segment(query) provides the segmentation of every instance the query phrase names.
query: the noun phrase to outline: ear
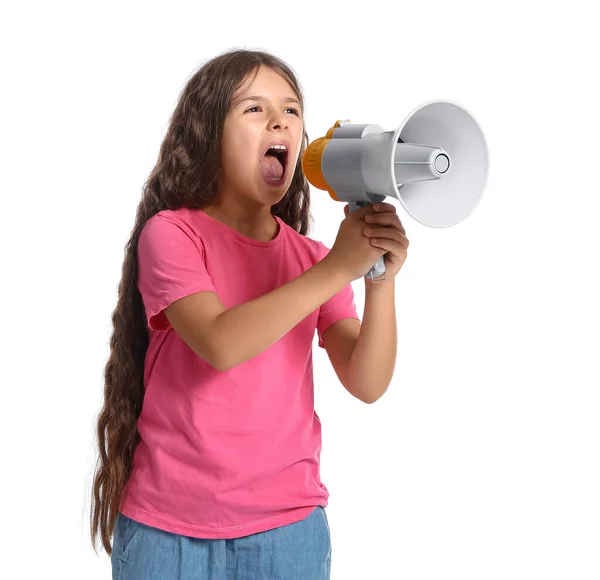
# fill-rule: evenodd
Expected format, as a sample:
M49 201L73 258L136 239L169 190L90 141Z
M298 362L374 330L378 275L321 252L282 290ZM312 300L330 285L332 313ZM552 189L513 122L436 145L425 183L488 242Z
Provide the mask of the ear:
M349 204L346 204L344 207L344 213L346 217L349 215Z

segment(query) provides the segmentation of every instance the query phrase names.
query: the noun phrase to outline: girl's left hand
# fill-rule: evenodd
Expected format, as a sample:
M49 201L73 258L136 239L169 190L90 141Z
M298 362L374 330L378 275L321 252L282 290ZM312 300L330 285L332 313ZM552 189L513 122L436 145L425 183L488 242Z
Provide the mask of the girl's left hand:
M373 245L388 250L384 257L384 261L386 269L385 275L387 280L393 279L402 267L407 257L407 251L409 244L405 229L396 213L396 208L392 205L388 203L381 203L379 210L374 203L372 207L374 212L366 214L365 219L366 225L364 233L370 238Z

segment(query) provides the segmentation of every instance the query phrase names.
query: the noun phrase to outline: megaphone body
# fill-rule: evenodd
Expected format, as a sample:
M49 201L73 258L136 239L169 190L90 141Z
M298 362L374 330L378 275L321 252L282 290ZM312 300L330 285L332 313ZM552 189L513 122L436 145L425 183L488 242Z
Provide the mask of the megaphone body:
M423 225L439 228L452 226L463 220L474 210L482 196L488 173L488 153L484 136L473 116L462 107L450 101L431 101L413 110L400 127L392 131L386 131L377 124L354 124L347 120L335 122L324 137L312 141L303 155L302 164L306 179L316 188L327 191L334 200L348 203L350 212L366 204L381 202L388 196L397 199L411 216ZM366 276L376 279L386 271L382 256Z

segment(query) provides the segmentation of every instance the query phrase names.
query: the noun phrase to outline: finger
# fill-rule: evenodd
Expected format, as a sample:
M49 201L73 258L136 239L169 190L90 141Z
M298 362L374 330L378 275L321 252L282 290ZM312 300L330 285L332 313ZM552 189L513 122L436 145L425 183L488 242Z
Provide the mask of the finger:
M393 221L400 222L399 216L394 212L385 211L385 212L380 211L378 212L374 212L367 214L373 220L382 223L389 223Z
M392 262L400 261L406 258L407 252L407 247L392 240L379 238L372 238L370 241L372 246L386 250L389 254L388 253L388 258Z
M405 234L406 233L405 229L397 215L387 212L385 213L368 214L365 218L365 222L369 224L374 224L396 228L400 231Z
M349 207L350 204L346 204L344 211L346 216L350 215L350 212L353 216L356 215L358 219L369 213L373 213L372 204L368 203L366 205L357 207L351 213Z
M396 207L389 203L384 202L382 203L378 203L373 205L373 209L378 212L389 212L396 213Z
M365 236L370 237L381 238L393 240L408 246L409 241L404 232L394 228L390 227L368 227L364 229Z

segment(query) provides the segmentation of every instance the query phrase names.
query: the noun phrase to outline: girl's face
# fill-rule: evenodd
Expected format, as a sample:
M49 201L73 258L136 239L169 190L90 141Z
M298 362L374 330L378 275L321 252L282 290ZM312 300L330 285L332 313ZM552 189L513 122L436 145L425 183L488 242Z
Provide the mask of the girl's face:
M243 83L236 92L225 120L221 148L220 190L228 193L243 194L259 204L274 205L285 195L291 183L298 158L303 134L303 120L299 101L294 91L285 79L268 67L261 67L254 81Z

